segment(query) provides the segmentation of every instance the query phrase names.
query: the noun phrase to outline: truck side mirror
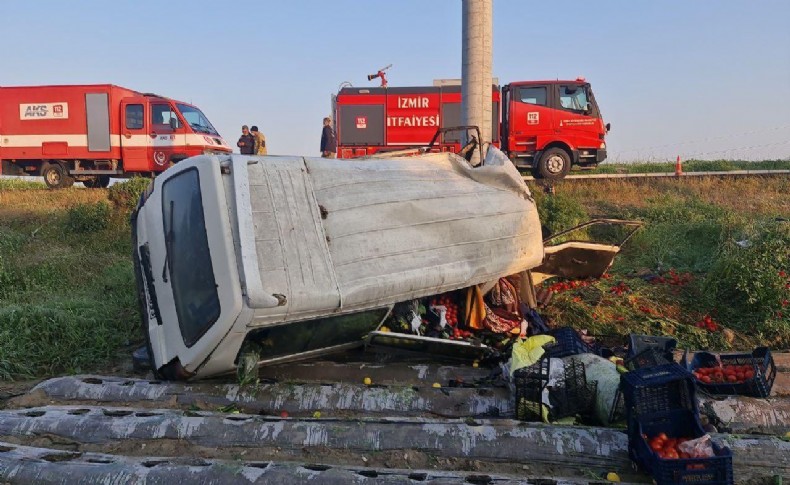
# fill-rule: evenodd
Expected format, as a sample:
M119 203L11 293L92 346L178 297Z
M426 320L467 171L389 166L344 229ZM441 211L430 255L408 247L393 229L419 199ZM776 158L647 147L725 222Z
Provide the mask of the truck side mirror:
M607 134L610 131L611 125L610 123L606 123L605 127L606 129Z
M178 127L178 119L175 117L171 117L169 121L170 128L174 130L176 130Z

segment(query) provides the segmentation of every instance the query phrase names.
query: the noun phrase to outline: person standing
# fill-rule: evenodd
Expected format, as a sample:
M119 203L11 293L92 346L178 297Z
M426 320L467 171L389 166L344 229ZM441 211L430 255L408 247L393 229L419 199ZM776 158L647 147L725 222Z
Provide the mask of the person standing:
M257 126L252 126L250 130L252 134L255 138L255 149L254 153L257 155L267 155L267 152L265 136L261 133L259 131Z
M325 158L335 158L336 156L337 146L335 133L331 125L331 118L325 117L323 120L323 127L321 139L321 156Z
M255 154L255 138L250 132L247 125L242 125L242 136L238 139L237 145L240 149L240 154L251 155Z

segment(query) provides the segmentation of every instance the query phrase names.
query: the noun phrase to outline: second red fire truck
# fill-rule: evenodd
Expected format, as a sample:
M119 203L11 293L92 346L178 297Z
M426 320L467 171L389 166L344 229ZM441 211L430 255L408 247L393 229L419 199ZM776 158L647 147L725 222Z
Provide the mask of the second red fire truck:
M191 104L148 93L142 93L114 85L88 85L0 87L0 173L7 175L41 175L50 188L70 187L76 180L89 187L107 187L111 177L128 177L134 175L152 176L183 159L205 153L230 153L231 149L201 111Z
M526 81L510 83L502 87L492 86L493 121L492 132L493 143L502 148L519 168L532 168L536 176L548 179L558 179L566 176L572 166L593 167L606 158L605 136L609 129L604 123L590 85L582 78L570 81ZM437 81L434 86L414 87L342 88L335 98L335 115L339 158L351 158L387 151L427 145L439 128L461 125L461 83ZM435 150L456 152L460 150L460 133L450 132L442 135Z

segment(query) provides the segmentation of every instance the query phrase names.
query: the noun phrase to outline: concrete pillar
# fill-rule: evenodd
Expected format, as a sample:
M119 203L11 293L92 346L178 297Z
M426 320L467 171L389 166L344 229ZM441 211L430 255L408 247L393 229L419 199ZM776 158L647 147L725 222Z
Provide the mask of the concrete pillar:
M487 143L492 141L492 98L491 94L492 76L492 47L493 41L492 0L462 0L462 109L461 124L466 125L475 125L480 127L482 142ZM474 155L473 164L477 159L477 154Z

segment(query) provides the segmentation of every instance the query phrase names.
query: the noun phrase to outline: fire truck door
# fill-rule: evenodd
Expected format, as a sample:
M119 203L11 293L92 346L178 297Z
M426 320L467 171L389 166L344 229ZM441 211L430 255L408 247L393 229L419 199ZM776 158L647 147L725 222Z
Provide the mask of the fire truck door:
M121 136L120 140L123 169L130 172L151 171L148 154L148 133L145 113L147 104L145 98L129 98L122 101L121 108Z
M149 158L153 163L152 170L161 171L167 168L171 161L186 158L183 152L186 147L186 128L179 117L175 108L166 101L151 101L150 110Z
M538 137L546 136L551 134L553 119L553 111L550 107L549 100L549 86L541 85L528 85L526 86L514 86L511 95L508 125L509 135L508 151L518 153L531 153L535 151L538 143Z

